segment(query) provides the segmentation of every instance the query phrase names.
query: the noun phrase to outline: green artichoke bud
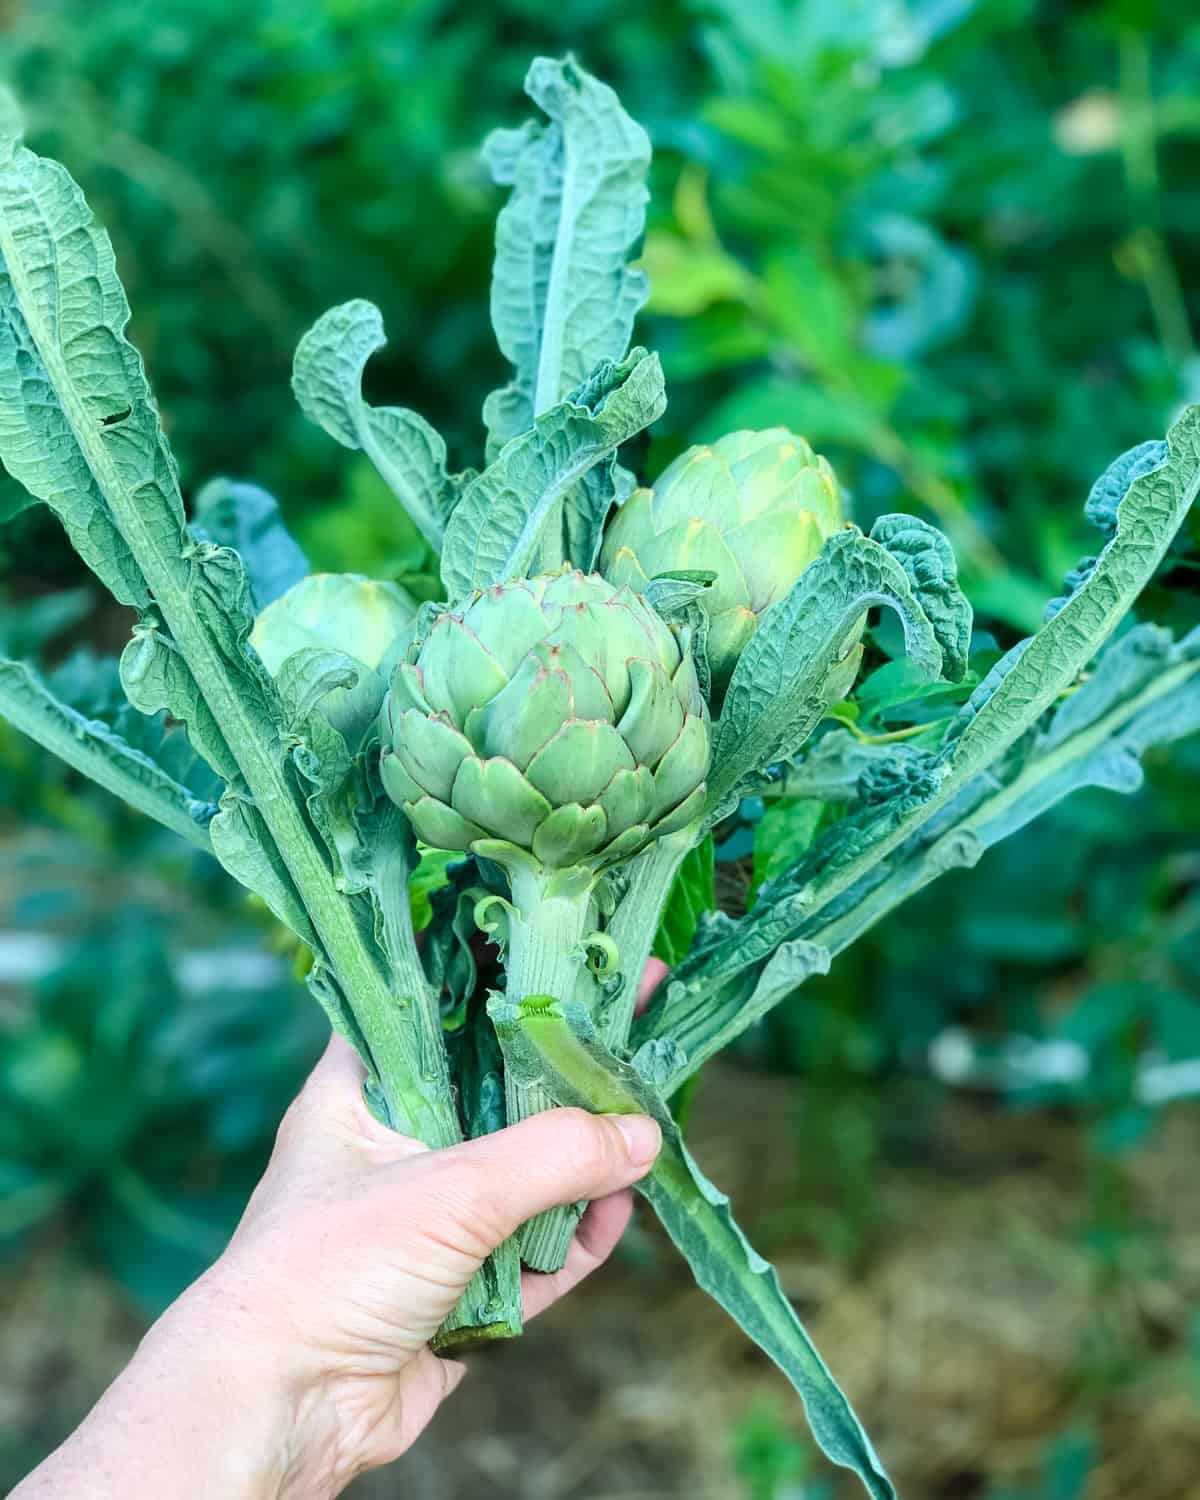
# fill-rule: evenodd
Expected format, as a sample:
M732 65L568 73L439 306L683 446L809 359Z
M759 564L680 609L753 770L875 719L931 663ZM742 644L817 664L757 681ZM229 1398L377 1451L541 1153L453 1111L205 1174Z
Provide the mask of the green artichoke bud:
M438 848L466 851L482 841L500 841L534 856L544 867L599 866L630 854L660 834L682 827L700 814L710 751L708 718L691 657L643 598L595 576L566 568L557 573L497 585L435 620L413 661L397 666L382 716L382 782L424 841Z
M700 600L710 619L707 647L715 697L719 701L739 656L767 608L785 595L820 551L826 539L845 525L839 487L831 466L803 440L781 427L758 432L736 431L712 445L692 447L670 465L651 489L636 489L608 525L600 560L600 572L612 582L641 591L655 575L686 570L713 571L716 579Z
M355 686L334 689L320 700L320 711L354 748L379 712L391 668L408 647L417 606L398 585L353 574L315 574L299 581L262 611L255 622L249 639L271 675L276 676L287 659L304 650L335 651L348 658L359 674Z

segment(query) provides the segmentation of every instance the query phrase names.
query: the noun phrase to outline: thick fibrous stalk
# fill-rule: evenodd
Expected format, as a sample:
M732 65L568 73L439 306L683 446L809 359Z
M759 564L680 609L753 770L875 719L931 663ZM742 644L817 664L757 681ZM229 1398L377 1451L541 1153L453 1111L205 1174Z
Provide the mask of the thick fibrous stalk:
M697 824L657 840L629 862L629 885L606 929L617 948L622 984L600 1017L600 1030L606 1045L619 1050L628 1042L640 980L651 952L665 906L681 864L697 840Z
M519 868L509 871L514 912L510 916L506 960L506 998L514 1004L538 996L548 996L560 1001L573 1000L585 959L583 941L588 931L592 878L588 871L547 871ZM531 1269L552 1272L562 1267L584 1205L554 1209L525 1224L518 1235L522 1259ZM510 1124L555 1106L552 1099L540 1088L519 1083L510 1076L506 1078L506 1113Z

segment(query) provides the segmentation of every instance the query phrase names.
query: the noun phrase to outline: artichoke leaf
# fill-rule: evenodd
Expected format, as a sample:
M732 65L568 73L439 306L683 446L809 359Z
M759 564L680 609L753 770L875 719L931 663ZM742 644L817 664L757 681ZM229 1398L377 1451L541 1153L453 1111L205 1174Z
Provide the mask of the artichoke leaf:
M292 385L303 414L345 447L364 451L434 550L440 548L445 524L468 476L448 474L445 442L430 424L409 408L371 407L362 396L362 375L369 357L386 343L381 314L372 303L357 298L327 311L300 340L294 359Z
M32 496L51 505L76 551L119 602L144 610L151 600L148 585L59 399L58 386L64 372L87 409L80 417L97 425L99 440L125 475L156 483L182 523L169 456L156 439L157 418L137 353L122 338L130 312L117 276L111 242L95 225L80 190L59 164L39 157L23 146L15 106L7 96L0 111L0 463ZM49 334L59 369L53 372L39 344L35 322ZM67 256L60 248L71 232L79 232L87 253ZM95 357L109 335L113 335L117 369ZM35 267L54 266L59 275L38 275Z
M905 514L890 514L879 517L871 529L870 537L881 544L901 562L923 611L931 623L943 656L942 675L948 682L959 682L965 675L972 631L973 611L958 583L957 564L951 543L945 535L921 519Z
M890 606L902 620L910 660L932 680L942 670L943 654L934 627L924 612L903 565L879 543L850 528L833 536L784 598L766 612L735 666L714 735L712 768L708 779L710 816L719 815L771 765L796 753L846 683L838 670L857 643L856 623L871 605Z
M644 273L628 268L644 229L650 142L645 132L622 108L615 93L572 61L537 58L528 71L524 88L548 119L491 133L483 151L494 181L513 190L498 218L491 298L492 320L501 350L514 368L511 382L488 397L484 408L490 462L511 438L532 428L535 418L553 407L605 360L622 361L628 348L634 320L649 291Z
M459 600L477 590L524 575L537 557L544 528L559 504L588 471L657 419L665 408L664 378L657 356L636 348L620 363L605 362L585 385L538 416L528 430L511 439L487 468L469 484L448 523L443 546L442 577L450 599Z
M133 746L107 724L86 717L57 698L29 665L0 657L0 716L76 769L204 851L212 853L208 826L216 810L211 804L199 801L147 753Z

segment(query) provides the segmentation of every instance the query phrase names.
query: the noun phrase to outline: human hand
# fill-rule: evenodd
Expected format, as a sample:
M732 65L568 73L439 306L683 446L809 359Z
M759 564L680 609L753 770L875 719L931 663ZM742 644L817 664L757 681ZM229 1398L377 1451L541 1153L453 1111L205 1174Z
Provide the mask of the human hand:
M544 1310L607 1258L626 1226L632 1206L628 1186L648 1170L661 1143L657 1125L641 1117L596 1118L578 1110L556 1110L452 1150L432 1152L375 1121L362 1099L363 1068L348 1044L335 1038L282 1124L274 1156L225 1255L190 1294L218 1317L232 1317L273 1362L283 1347L307 1436L323 1433L314 1456L322 1487L297 1493L335 1494L358 1472L388 1462L407 1448L466 1373L462 1363L435 1355L427 1344L488 1254L532 1215L559 1204L592 1198L563 1270L555 1275L525 1275L522 1290L526 1318Z
M391 1461L407 1448L466 1374L463 1364L434 1355L427 1343L489 1253L533 1215L561 1204L591 1199L562 1272L523 1278L524 1316L533 1318L608 1258L632 1211L629 1186L648 1172L661 1143L658 1126L642 1116L595 1117L578 1110L553 1110L473 1142L435 1152L375 1121L362 1098L363 1066L347 1043L335 1037L282 1123L271 1161L226 1252L150 1331L133 1362L74 1437L17 1491L20 1500L71 1494L74 1500L134 1500L143 1495L324 1499L338 1494L357 1474Z

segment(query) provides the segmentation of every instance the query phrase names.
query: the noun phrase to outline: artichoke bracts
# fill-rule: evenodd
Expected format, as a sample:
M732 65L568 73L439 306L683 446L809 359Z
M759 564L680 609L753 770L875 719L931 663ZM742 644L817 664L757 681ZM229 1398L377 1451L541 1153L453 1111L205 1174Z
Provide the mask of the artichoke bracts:
M840 489L832 469L805 441L780 427L761 431L732 433L710 446L693 447L676 459L650 489L637 489L609 522L601 555L601 572L612 581L641 591L654 575L688 570L713 572L716 577L701 601L710 619L707 648L715 701L719 702L739 655L754 632L762 612L786 594L844 520Z
M382 779L390 796L405 809L419 837L435 847L468 852L484 840L489 857L503 859L497 841L524 852L546 870L587 864L592 869L630 855L654 837L691 822L699 813L709 758L708 719L690 655L642 596L592 575L568 571L498 585L436 618L414 661L398 666L383 713Z
M689 650L640 594L566 568L559 572L495 586L436 618L412 660L398 665L382 715L382 781L390 796L404 808L420 838L436 847L480 854L505 868L512 898L498 915L505 949L506 993L514 1002L543 994L567 1001L593 988L584 972L588 934L596 924L595 890L604 870L675 831L689 839L703 812L710 747L708 715ZM557 1270L564 1261L579 1211L560 1210L525 1225L520 1238L523 1259L537 1270ZM507 1082L508 1118L514 1121L551 1105L547 1095Z

